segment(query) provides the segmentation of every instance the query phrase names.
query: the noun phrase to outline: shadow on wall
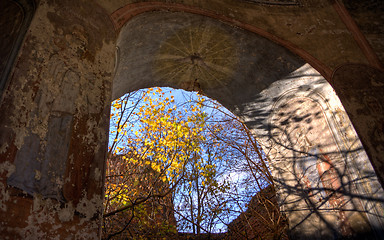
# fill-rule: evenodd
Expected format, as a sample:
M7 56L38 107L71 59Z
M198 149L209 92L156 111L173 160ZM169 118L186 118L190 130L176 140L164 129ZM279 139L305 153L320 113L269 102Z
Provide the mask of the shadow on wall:
M269 159L272 173L278 194L279 202L282 211L288 215L291 239L384 239L384 195L380 184L369 160L346 113L331 86L308 66L305 66L283 80L273 83L269 88L260 94L257 101L245 105L242 117L250 129L257 135Z

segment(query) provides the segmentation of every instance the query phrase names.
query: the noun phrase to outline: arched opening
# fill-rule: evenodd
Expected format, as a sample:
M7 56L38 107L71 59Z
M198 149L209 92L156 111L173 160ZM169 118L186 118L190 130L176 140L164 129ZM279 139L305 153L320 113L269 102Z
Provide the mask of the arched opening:
M279 211L268 162L257 141L241 121L217 102L195 93L166 88L156 88L136 91L126 94L112 103L111 111L109 151L107 161L106 186L106 197L104 205L103 239L116 238L133 238L139 237L152 238L199 238L232 239L260 237L264 238L273 236L279 239L287 239L287 230L286 219Z
M379 213L383 210L382 199L383 192L372 167L356 134L341 104L332 88L320 74L304 61L280 46L252 33L225 24L203 16L188 13L150 12L133 17L121 30L117 43L117 64L112 96L116 98L127 92L146 87L167 86L199 91L216 100L242 119L252 133L256 135L270 160L275 186L278 190L280 207L288 216L292 236L311 237L316 232L321 232L323 238L334 236L351 237L368 233L380 237L383 221ZM365 194L376 195L371 199L364 198ZM365 179L369 179L369 184L364 186Z

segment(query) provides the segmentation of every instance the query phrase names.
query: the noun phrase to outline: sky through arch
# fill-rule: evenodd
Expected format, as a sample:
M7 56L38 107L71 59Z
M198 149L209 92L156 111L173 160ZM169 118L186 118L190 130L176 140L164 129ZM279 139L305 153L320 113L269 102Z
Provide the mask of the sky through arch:
M257 143L246 128L236 116L216 102L193 92L166 88L142 89L134 93L129 93L112 103L110 137L110 160L112 155L124 155L123 160L139 162L131 156L132 150L135 155L145 156L144 162L160 174L163 169L147 160L156 161L156 157L161 159L165 156L154 153L148 154L151 150L141 151L130 148L133 141L127 144L128 137L124 140L116 138L116 134L140 138L144 137L141 133L144 125L151 116L142 116L146 114L157 114L159 110L166 114L153 121L159 120L158 124L165 124L160 121L167 114L175 113L180 116L179 123L185 122L192 128L205 138L199 138L199 152L191 151L184 166L184 173L176 173L185 175L175 181L172 171L166 173L162 179L172 190L173 208L179 231L183 232L206 233L227 232L227 225L247 209L247 204L260 190L270 186L271 180L267 162L262 162L264 155L259 155L261 150L257 148ZM126 114L132 119L127 121L118 117L122 108L131 109ZM203 119L191 121L190 116L199 115L200 113ZM146 141L151 138L150 134L147 139L140 139L146 146ZM126 125L126 129L117 126L117 124ZM163 147L161 140L156 143ZM194 128L197 123L199 122L198 128ZM163 166L168 162L162 161ZM263 167L265 172L259 171ZM156 129L160 132L165 129ZM143 110L147 107L149 111ZM159 103L160 99L164 103ZM167 121L171 121L168 116Z

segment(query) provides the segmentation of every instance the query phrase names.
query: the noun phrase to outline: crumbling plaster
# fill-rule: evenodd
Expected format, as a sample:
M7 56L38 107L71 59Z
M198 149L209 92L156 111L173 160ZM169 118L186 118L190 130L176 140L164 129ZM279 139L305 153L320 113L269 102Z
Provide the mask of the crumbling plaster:
M99 221L103 198L102 189L104 162L106 147L111 85L114 66L113 57L115 49L113 28L104 10L96 6L91 9L83 2L63 1L56 2L41 1L27 33L19 57L12 74L11 83L5 93L0 112L7 113L1 115L1 138L9 140L1 147L2 173L1 191L2 207L0 228L4 238L23 238L68 239L98 239ZM22 172L18 172L22 166L28 166L32 163L36 167L35 176L28 177ZM16 189L6 188L6 175L10 184L17 187L33 182L30 188L21 188L24 192ZM29 145L25 140L31 138L37 144ZM45 199L51 194L54 199ZM28 197L27 193L32 194L34 198ZM49 192L43 196L39 192ZM58 169L64 176L57 174ZM60 133L60 124L64 127ZM46 176L45 183L41 180ZM15 169L15 163L20 167ZM63 189L62 193L57 191Z

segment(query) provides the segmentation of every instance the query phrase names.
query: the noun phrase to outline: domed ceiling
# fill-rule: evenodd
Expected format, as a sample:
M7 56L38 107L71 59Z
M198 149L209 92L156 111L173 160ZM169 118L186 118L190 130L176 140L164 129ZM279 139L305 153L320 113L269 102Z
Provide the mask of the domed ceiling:
M207 17L183 12L149 12L135 17L122 28L118 41L118 47L116 73L113 86L113 99L117 98L130 91L153 86L166 86L202 92L210 97L218 100L227 107L238 105L255 98L258 93L269 86L273 82L284 78L304 64L302 60L282 47L253 33L237 28Z

